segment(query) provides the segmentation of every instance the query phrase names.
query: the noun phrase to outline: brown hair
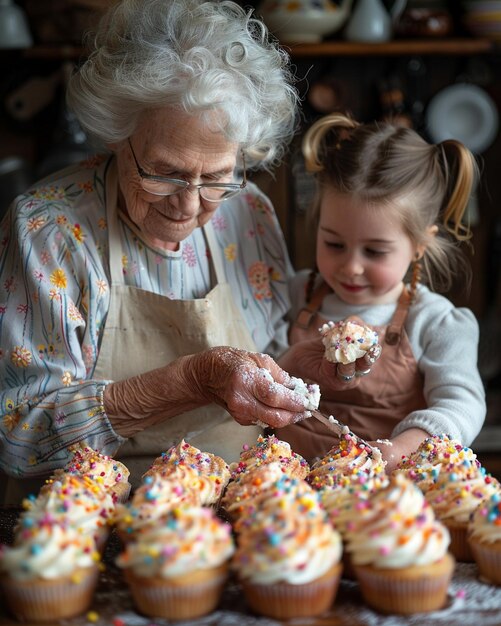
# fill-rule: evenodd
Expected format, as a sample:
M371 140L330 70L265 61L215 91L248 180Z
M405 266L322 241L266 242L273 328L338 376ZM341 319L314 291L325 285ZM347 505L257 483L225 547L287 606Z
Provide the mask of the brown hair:
M392 210L400 217L405 231L414 244L427 246L422 260L424 276L431 287L445 291L451 287L453 276L461 272L462 278L470 276L471 271L458 243L471 239L470 227L462 222L478 171L474 156L462 143L449 139L438 144L429 144L415 130L394 125L390 122L377 122L362 124L343 114L333 113L316 121L304 136L302 149L308 171L315 173L318 185L318 193L313 209L313 216L317 221L323 187L332 187L340 193L353 194L376 208ZM436 236L430 236L430 229L435 224L438 229Z

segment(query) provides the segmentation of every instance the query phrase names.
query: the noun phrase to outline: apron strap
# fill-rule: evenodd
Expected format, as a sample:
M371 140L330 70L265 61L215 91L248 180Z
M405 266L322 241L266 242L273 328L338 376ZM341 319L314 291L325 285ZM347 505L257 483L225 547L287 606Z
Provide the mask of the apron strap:
M105 191L106 189L105 201L108 231L109 259L110 267L111 283L116 285L125 283L122 268L122 259L118 220L118 211L117 192L118 186L116 162L114 158L107 173Z
M220 248L216 237L213 225L210 219L203 227L203 231L207 242L210 253L210 259L214 268L216 276L217 284L222 284L226 283L226 274Z
M122 260L119 228L117 194L118 184L116 162L114 158L107 173L105 203L108 228L108 234L109 256L111 280L112 284L125 284L122 268ZM226 275L219 245L218 245L213 225L210 221L202 227L207 243L210 254L211 268L214 268L217 285L226 283Z
M399 298L396 310L390 323L387 328L385 336L385 342L389 345L397 345L400 340L404 324L407 317L411 299L410 294L405 286Z
M317 287L313 293L309 303L300 310L294 323L295 326L304 330L307 330L310 326L315 316L318 312L324 299L332 290L328 284L323 280L322 283Z

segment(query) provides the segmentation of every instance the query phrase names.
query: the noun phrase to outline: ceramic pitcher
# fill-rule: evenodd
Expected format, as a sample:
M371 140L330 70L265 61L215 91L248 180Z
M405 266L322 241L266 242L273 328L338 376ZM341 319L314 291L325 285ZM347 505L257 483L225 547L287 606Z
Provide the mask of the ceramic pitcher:
M345 30L345 38L350 41L359 42L383 42L391 39L393 32L393 24L398 20L406 5L407 0L394 0L392 7L389 13L381 0L358 0L351 17Z

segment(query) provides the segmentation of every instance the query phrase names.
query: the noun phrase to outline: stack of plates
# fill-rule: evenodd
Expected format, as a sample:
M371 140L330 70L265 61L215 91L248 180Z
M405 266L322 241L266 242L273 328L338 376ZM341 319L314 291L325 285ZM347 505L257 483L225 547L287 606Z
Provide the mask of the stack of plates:
M463 4L464 8L464 22L466 27L476 36L497 40L501 40L501 0L465 0Z

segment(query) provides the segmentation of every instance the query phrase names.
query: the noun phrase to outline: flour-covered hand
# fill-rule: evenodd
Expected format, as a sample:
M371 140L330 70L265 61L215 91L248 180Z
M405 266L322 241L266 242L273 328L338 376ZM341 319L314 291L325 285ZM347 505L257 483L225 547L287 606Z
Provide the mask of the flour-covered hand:
M223 406L237 422L243 425L259 423L279 428L308 416L305 411L306 403L305 397L295 391L295 380L268 355L223 346L214 348L195 356L190 371L191 384L195 392L202 395L209 401Z

